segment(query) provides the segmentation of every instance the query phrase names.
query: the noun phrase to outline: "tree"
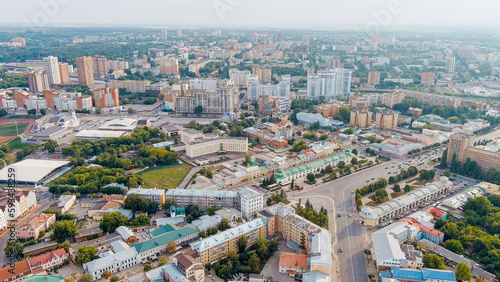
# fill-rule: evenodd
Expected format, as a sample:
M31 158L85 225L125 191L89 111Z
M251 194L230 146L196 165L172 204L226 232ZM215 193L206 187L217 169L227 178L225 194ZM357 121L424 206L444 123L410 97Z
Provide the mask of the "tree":
M227 219L222 219L220 223L218 225L218 230L223 231L228 229L231 228Z
M136 226L149 226L150 224L150 218L144 214L140 214L138 217L133 220L132 219L131 225Z
M443 152L443 153L440 159L440 165L438 167L441 169L443 169L447 167L447 165L446 161L448 149L445 149Z
M411 186L407 184L407 185L404 186L403 190L406 192L410 192L411 190Z
M358 153L357 149L353 149L352 152L354 155L358 155Z
M128 108L127 111L129 114L133 114L134 113L134 109L132 108Z
M99 115L102 113L102 107L98 106L95 108L95 113Z
M462 254L464 250L464 248L461 242L457 240L452 239L446 241L445 246L447 249L458 254Z
M40 109L40 113L41 115L45 116L47 111L45 108L41 108L43 109Z
M251 160L251 156L250 154L246 154L245 156L245 160L243 161L243 165L247 166L248 165L250 164Z
M163 256L162 255L159 259L158 264L158 266L160 266L164 265L168 263L168 260Z
M103 272L101 276L102 278L107 279L111 277L112 275L111 271L107 270Z
M110 278L110 282L117 282L119 279L119 277L115 275Z
M333 173L334 171L334 170L331 164L329 164L325 169L325 171L329 174Z
M358 163L357 158L353 157L351 160L351 164L356 165Z
M194 219L193 215L190 214L186 216L186 221L187 223L191 223Z
M153 267L149 264L144 264L143 269L144 272L150 271L152 268Z
M27 109L27 114L30 115L35 115L36 113L36 109L29 109L28 111Z
M126 217L119 212L113 212L110 214L105 214L100 224L100 228L104 231L110 233L114 232L118 227L123 226L127 224L127 217ZM138 217L137 219L142 220L143 220Z
M23 245L18 241L8 241L7 245L4 250L6 257L12 258L16 258L20 260L23 258Z
M345 168L345 162L344 161L340 161L337 166L337 167L341 169Z
M470 268L467 264L463 263L459 263L456 268L455 275L457 280L465 281L469 281L472 277L472 274L470 274Z
M192 215L193 219L200 217L202 213L198 205L196 204L190 204L185 207L186 215Z
M75 257L75 262L80 265L82 265L96 259L97 257L97 250L95 247L91 246L81 246L80 248L79 246L77 253Z
M306 177L309 182L314 182L315 180L316 179L314 174L312 173L308 173Z
M199 115L203 113L203 108L200 104L199 106L196 106L194 110L195 114Z
M177 245L175 241L173 240L169 242L168 241L167 248L167 253L169 253L170 254L175 252L177 248Z
M244 236L239 237L237 241L238 251L239 253L243 253L246 249L247 245L247 240L246 235L242 235Z
M312 211L314 210L313 206L310 202L309 199L307 199L305 205L305 210L308 211Z
M93 277L89 274L84 274L79 280L78 278L78 282L92 282L94 281Z
M260 259L256 253L254 253L250 256L249 263L248 261L251 270L255 272L259 272L260 270Z
M77 228L74 226L73 222L68 220L63 220L65 221L57 221L54 225L53 233L52 235L52 239L59 243L60 243L64 242L67 238L75 236L77 232Z
M395 192L400 192L401 190L400 185L399 184L395 184L392 190Z
M444 171L444 175L447 177L450 177L451 175L451 173L449 169L447 169Z
M213 206L211 206L207 208L207 214L210 216L215 215L215 213L216 211L221 209L221 207Z
M423 259L424 266L425 268L440 269L445 270L446 268L444 265L444 258L441 257L435 254L426 254Z
M48 141L44 144L45 150L46 150L50 153L54 153L56 148L58 145L57 141L54 140L50 140Z

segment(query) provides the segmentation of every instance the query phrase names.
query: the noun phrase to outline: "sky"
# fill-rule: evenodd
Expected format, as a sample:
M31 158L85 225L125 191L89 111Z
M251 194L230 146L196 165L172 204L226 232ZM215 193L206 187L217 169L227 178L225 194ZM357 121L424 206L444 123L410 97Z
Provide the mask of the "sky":
M340 27L354 25L370 27L389 28L404 25L465 26L500 26L500 18L497 14L500 10L500 1L496 0L296 0L22 0L8 1L4 0L0 7L0 24L17 24L41 26L58 25L144 25L150 27L203 26L238 27Z

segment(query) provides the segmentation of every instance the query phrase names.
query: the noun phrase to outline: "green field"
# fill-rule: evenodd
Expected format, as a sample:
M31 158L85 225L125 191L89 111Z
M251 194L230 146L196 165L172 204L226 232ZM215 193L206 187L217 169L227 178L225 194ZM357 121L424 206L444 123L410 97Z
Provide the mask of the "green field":
M16 124L12 123L7 123L9 124L0 124L0 137L4 137L15 136L17 135L16 128ZM26 128L29 124L30 123L24 122L22 123L18 123L17 125L19 134L23 133Z
M174 188L179 186L190 171L192 167L191 165L185 163L181 164L169 165L163 166L159 166L142 171L136 174L143 179L144 183L141 187L152 188L156 187L165 189Z

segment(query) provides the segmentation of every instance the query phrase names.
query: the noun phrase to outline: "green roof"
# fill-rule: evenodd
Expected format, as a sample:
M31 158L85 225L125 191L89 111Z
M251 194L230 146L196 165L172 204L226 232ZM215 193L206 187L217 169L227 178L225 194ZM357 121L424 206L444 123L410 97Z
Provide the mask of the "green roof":
M344 160L353 156L351 153L347 152L339 154L329 157L316 161L312 162L296 167L286 170L284 170L281 174L279 170L275 177L278 179L283 179L296 174L320 167L340 161Z
M141 253L154 248L158 246L167 245L170 241L174 241L198 232L198 230L194 227L187 226L182 228L181 228L150 239L146 241L132 245L132 247L135 247L138 253Z
M171 225L170 224L154 229L155 230L151 231L151 235L154 237L164 234L172 231L176 229Z
M65 279L64 278L64 277L49 275L34 275L24 280L24 281L29 282L57 282Z

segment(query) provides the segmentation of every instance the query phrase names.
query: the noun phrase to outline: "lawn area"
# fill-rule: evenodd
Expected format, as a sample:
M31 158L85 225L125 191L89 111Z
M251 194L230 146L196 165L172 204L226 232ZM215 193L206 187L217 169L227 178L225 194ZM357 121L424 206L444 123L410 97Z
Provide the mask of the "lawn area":
M36 120L40 118L41 117L43 116L39 115L10 115L6 117L8 118L6 119L31 119Z
M149 188L176 188L180 185L186 176L190 171L192 167L191 165L185 163L181 164L159 166L142 171L136 174L144 180L142 187Z
M26 147L33 149L37 147L36 145L30 144L25 144L21 143L21 139L20 138L16 138L7 143L7 145L10 150L6 155L4 159L9 163L14 163L16 160L16 152Z
M0 124L0 137L16 136L17 135L16 128L16 124L12 123L7 123L9 124ZM17 124L18 130L19 133L23 133L26 128L29 124L30 123L24 122L23 123L19 123Z

